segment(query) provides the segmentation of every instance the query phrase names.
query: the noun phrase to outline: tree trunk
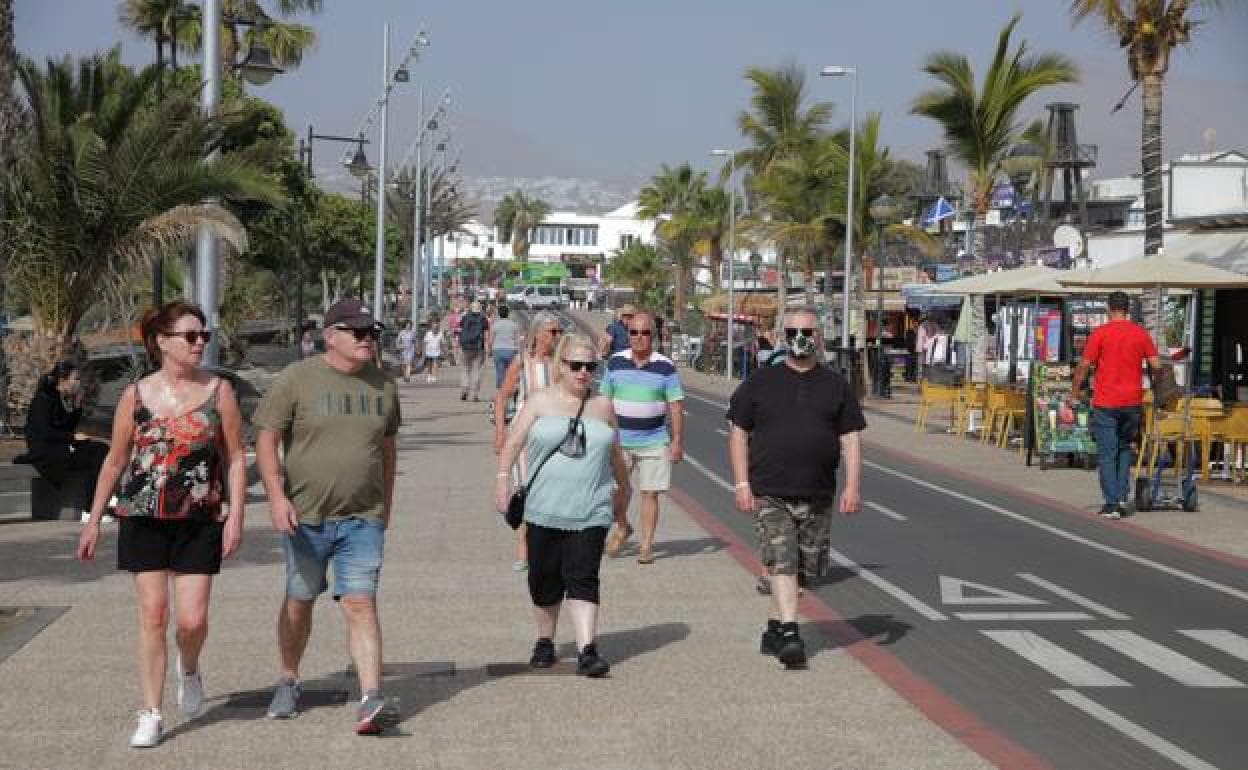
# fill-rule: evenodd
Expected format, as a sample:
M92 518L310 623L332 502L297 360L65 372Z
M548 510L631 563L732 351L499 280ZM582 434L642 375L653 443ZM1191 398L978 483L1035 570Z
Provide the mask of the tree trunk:
M1149 257L1160 254L1163 247L1164 200L1162 170L1162 127L1163 77L1160 73L1145 74L1141 77L1142 95L1142 132L1141 141L1142 179L1145 213L1144 256ZM1165 338L1161 331L1161 291L1144 291L1141 304L1143 325L1154 335L1155 341L1160 345Z
M688 297L690 273L690 263L687 255L676 260L673 315L678 325L684 330L686 319L686 308Z
M814 287L815 281L813 269L808 269L804 271L804 284L805 305L810 308L814 303Z
M710 239L709 252L709 256L712 292L716 294L720 292L723 286L721 272L723 261L723 250L721 240L717 237Z
M12 159L14 141L17 130L17 120L16 107L13 100L13 87L16 65L16 54L14 46L14 31L13 0L0 0L0 179L6 179ZM4 246L7 242L4 232L5 210L5 196L0 189L0 275L6 274ZM0 295L4 287L0 286Z

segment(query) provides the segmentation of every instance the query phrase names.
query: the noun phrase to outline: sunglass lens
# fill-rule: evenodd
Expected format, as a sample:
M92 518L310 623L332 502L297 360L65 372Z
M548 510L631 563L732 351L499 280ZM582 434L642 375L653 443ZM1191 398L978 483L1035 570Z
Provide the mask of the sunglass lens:
M645 336L647 337L652 336L652 331L648 329L636 330L638 329L633 329L629 331L630 336Z

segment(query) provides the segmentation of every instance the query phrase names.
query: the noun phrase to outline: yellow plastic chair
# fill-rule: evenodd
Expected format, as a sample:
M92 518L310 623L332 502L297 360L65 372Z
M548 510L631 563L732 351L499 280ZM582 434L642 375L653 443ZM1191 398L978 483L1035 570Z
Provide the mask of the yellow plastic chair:
M966 383L959 394L954 430L956 435L962 438L966 437L971 413L976 410L984 411L987 401L987 386L983 383ZM981 430L985 429L981 425Z
M915 432L923 432L926 428L930 409L934 406L948 405L951 411L955 409L960 395L960 390L957 386L933 384L924 379L920 384L920 400L918 409L916 413Z

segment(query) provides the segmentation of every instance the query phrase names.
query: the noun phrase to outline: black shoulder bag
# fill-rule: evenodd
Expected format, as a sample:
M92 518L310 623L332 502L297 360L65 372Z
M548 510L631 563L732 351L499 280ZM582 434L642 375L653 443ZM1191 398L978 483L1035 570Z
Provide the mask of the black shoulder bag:
M587 391L581 402L575 417L570 420L567 432L561 443L549 452L535 468L529 478L528 483L519 485L510 498L506 512L503 514L506 522L513 530L519 528L523 521L528 490L547 461L556 453L561 451L572 457L584 456L585 450L585 438L581 423L581 416L591 392Z

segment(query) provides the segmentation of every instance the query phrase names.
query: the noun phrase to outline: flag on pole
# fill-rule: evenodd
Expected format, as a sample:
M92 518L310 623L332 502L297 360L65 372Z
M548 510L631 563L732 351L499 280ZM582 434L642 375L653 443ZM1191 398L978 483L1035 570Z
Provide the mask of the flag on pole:
M938 200L929 211L922 221L924 226L935 224L947 218L954 216L955 211L952 205L942 196Z

